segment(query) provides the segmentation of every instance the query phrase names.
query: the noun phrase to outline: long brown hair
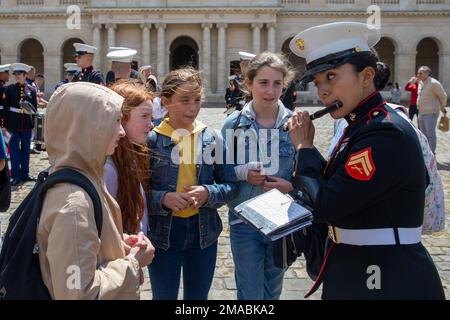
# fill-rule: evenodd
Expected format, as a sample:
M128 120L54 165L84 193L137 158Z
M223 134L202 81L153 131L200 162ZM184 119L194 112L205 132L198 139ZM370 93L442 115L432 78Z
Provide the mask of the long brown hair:
M120 207L122 215L122 220L124 232L134 234L139 231L139 223L144 215L145 203L142 195L140 191L141 184L145 192L149 192L150 180L150 154L149 150L145 145L141 145L131 141L126 135L120 141L112 157L118 173L118 184L117 201ZM129 81L120 81L112 86L111 89L120 95L125 98L122 110L122 123L125 124L130 118L130 114L133 109L147 100L153 100L153 96L142 86L136 84Z

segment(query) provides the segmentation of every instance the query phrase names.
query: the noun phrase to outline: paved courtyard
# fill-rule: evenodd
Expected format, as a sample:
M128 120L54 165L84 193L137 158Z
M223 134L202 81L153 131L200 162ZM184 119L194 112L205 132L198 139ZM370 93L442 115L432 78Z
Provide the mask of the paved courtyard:
M450 297L450 235L449 231L450 223L450 205L448 199L450 199L450 133L438 132L437 158L445 189L446 207L446 230L431 236L423 236L423 242L432 256L441 277L445 290L447 298ZM229 300L236 299L236 289L233 272L234 268L229 239L229 230L227 222L227 207L221 207L220 212L224 226L224 230L219 238L218 255L214 280L209 296L210 299L220 299ZM312 284L306 273L304 259L299 259L286 271L281 299L301 300ZM315 144L324 155L331 140L333 129L333 122L329 115L315 121L316 127L316 137ZM6 225L11 214L18 206L32 187L34 183L26 183L13 191L11 208L7 213L0 213L0 218L3 228L2 232L6 232ZM210 126L219 130L226 117L223 113L223 109L205 108L200 111L199 119ZM48 166L48 159L45 151L37 155L32 155L30 167L33 176ZM147 275L146 280L142 288L141 299L151 299L151 289ZM320 290L319 290L309 299L320 299ZM316 111L318 107L308 107L308 111L312 112ZM181 298L182 291L180 290L179 298Z

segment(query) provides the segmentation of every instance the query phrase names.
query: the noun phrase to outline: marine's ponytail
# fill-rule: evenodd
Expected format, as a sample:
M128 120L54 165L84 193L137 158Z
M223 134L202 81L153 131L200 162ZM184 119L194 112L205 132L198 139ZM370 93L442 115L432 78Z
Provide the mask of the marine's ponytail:
M383 90L389 80L391 74L390 67L386 64L382 62L378 61L377 64L377 68L376 73L374 79L374 83L377 91L379 91Z
M356 55L347 62L355 67L355 71L360 72L367 67L371 67L375 70L374 84L377 91L384 89L390 77L390 69L388 65L384 63L379 61L378 55L373 48L371 52L363 53Z

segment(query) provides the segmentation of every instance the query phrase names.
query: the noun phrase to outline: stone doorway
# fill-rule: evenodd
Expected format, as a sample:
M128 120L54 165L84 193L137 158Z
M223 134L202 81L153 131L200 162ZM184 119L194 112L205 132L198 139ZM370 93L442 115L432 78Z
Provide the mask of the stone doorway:
M416 72L420 66L429 66L432 72L432 77L439 80L439 46L437 42L432 38L428 37L423 39L419 42L417 46L416 67Z
M43 51L44 51L43 47L39 41L31 38L32 39L25 39L19 47L19 62L24 63L28 65L35 66L36 74L40 73L44 73L44 62Z
M75 54L75 50L73 46L74 43L83 43L85 42L78 38L71 38L67 40L66 40L62 46L61 49L62 57L61 70L60 79L64 79L65 70L64 65L66 63L75 63L74 54Z
M191 38L186 36L182 36L175 39L172 43L170 47L170 70L174 70L186 66L191 66L196 69L198 69L199 56L198 55L199 50L198 46L195 41Z

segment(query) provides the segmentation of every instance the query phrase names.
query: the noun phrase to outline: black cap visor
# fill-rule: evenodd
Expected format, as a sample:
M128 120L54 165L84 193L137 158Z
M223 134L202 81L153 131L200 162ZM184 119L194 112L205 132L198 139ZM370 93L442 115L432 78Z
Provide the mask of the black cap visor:
M83 51L77 51L74 55L74 57L79 57L88 53L89 52Z
M328 70L336 68L343 65L348 62L355 57L365 54L370 54L370 51L359 52L355 49L349 49L351 50L346 50L336 53L330 54L322 58L315 60L306 65L306 70L301 79L302 83L308 83L314 80L314 75Z

